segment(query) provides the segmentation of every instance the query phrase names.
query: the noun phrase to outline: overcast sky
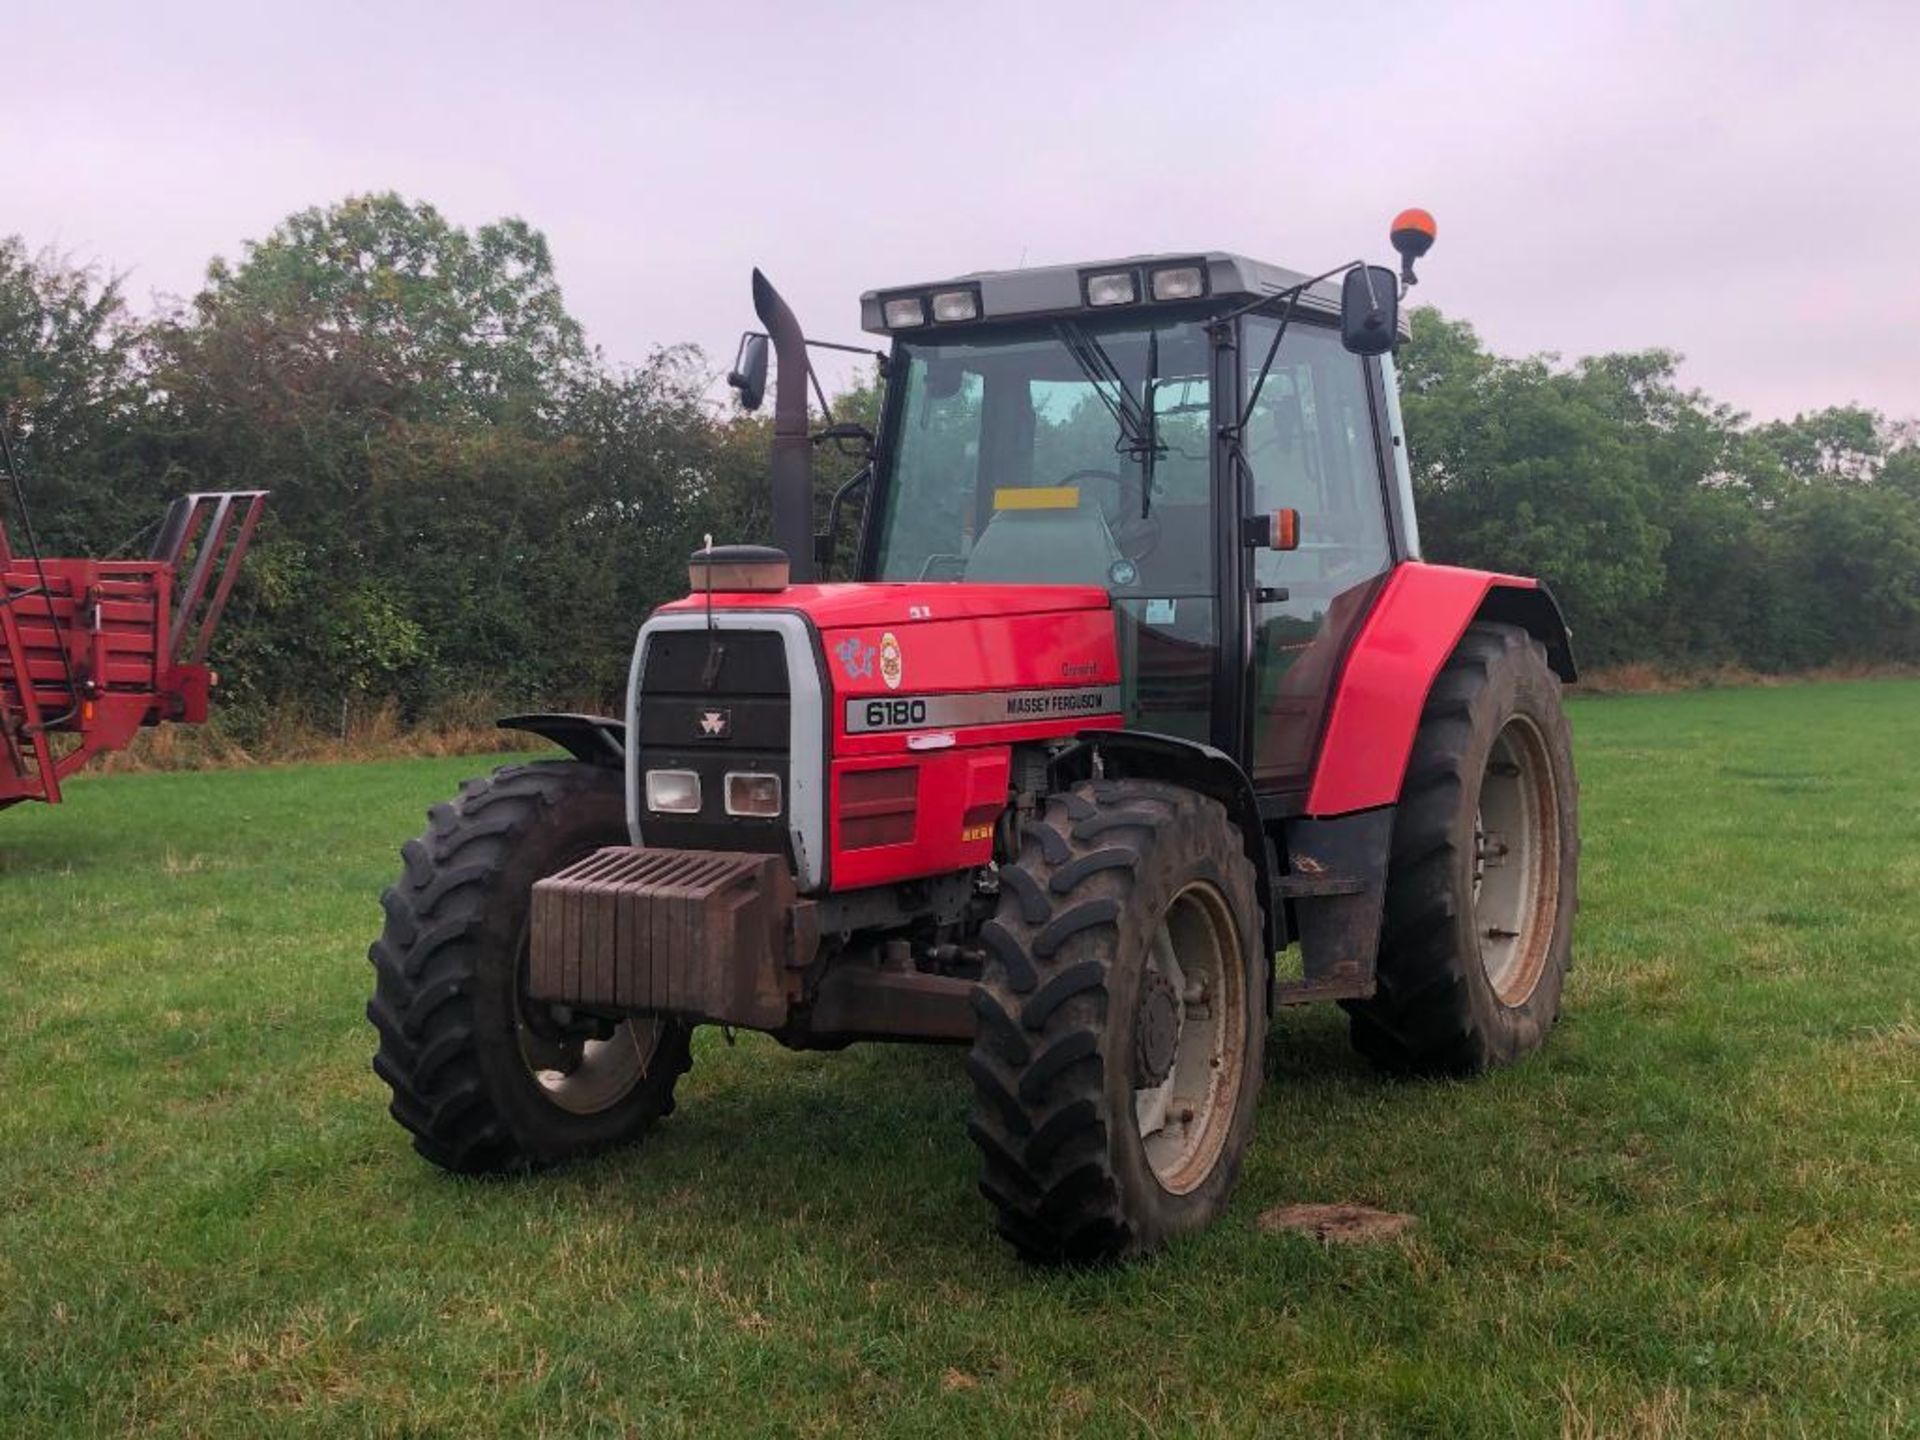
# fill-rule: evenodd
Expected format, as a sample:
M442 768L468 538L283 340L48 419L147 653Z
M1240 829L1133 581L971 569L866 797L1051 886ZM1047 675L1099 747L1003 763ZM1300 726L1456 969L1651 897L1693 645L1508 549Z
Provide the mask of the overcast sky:
M857 341L859 291L977 269L1218 246L1305 270L1387 252L1386 221L1408 203L1432 209L1441 234L1418 291L1509 352L1678 348L1690 382L1763 418L1849 401L1920 416L1920 4L1868 3L1670 5L1161 3L828 3L269 3L247 0L97 5L17 0L7 6L0 130L6 182L0 229L126 273L130 298L192 293L211 255L234 255L292 210L375 189L431 201L462 225L518 213L549 235L569 305L611 360L639 362L653 345L693 339L722 363L751 317L747 271L762 264L816 337Z

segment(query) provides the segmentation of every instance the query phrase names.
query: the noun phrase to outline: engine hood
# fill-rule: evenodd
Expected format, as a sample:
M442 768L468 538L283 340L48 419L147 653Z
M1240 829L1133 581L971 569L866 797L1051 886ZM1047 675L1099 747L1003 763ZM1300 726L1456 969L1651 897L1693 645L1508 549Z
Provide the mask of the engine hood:
M628 805L638 843L711 847L712 840L662 841L672 823L643 817L640 773L648 764L715 772L757 739L788 779L787 830L801 890L848 889L973 868L991 860L994 822L1005 806L1014 746L1068 742L1083 730L1121 725L1123 702L1115 618L1107 592L1091 585L879 584L790 585L776 591L700 593L660 608L640 631L629 694ZM783 665L727 638L758 633L760 650L783 658ZM722 826L716 799L702 818Z
M792 585L774 592L715 592L711 598L699 593L661 607L661 613L704 610L710 602L715 611L770 610L804 614L819 631L942 621L980 619L1109 609L1109 595L1100 587L1080 585L909 583L848 583Z
M799 584L775 591L698 593L659 608L654 619L684 625L711 610L718 624L756 614L799 615L818 638L829 687L838 698L936 692L1013 690L1034 687L1115 685L1120 681L1111 598L1103 588L1083 585L934 583Z
M710 603L717 623L754 614L798 615L817 636L832 699L937 693L1011 691L1043 687L1118 685L1119 673L1113 611L1108 593L1098 586L1029 584L932 583L799 584L768 592L714 592ZM655 621L697 622L710 601L703 593L661 607Z

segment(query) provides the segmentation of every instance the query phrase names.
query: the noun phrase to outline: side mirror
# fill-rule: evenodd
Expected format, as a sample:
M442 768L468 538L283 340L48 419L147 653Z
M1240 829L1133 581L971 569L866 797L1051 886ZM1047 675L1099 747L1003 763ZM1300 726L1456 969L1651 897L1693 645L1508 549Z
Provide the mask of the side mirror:
M741 407L748 412L758 411L763 401L766 388L769 360L769 338L764 334L750 332L742 336L733 367L727 377L727 383L738 392Z
M1348 272L1342 286L1341 311L1342 342L1346 350L1359 356L1377 356L1391 351L1397 343L1399 284L1392 270L1382 266L1358 266Z

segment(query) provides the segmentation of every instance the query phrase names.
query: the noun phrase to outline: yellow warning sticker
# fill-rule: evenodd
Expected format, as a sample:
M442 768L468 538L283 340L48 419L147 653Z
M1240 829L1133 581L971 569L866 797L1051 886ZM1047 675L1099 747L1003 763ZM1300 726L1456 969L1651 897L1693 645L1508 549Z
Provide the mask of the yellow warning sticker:
M995 511L1060 509L1076 509L1080 502L1080 489L1076 486L1058 486L1054 487L1021 487L997 488L994 492L993 503Z

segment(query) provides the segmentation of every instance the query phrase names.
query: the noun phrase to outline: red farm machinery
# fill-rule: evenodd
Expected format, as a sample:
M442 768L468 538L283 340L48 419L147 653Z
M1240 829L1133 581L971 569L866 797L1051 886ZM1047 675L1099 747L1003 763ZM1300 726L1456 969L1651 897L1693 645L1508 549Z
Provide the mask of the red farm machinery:
M263 509L265 491L189 494L170 505L148 558L99 560L41 557L16 481L22 551L14 548L4 523L0 523L0 810L25 801L60 802L64 780L97 756L126 747L143 726L204 722L215 677L207 663L208 648Z
M1002 1236L1034 1262L1102 1260L1150 1251L1224 1209L1253 1127L1268 1022L1276 1007L1330 999L1347 1007L1354 1045L1388 1070L1471 1074L1533 1052L1558 1016L1577 899L1576 781L1560 686L1575 677L1568 634L1552 597L1537 581L1422 561L1394 364L1404 290L1434 234L1431 216L1411 210L1392 227L1401 270L1355 262L1312 277L1218 251L984 273L867 293L863 327L889 341L880 425L810 424L808 343L786 304L756 271L753 297L764 330L744 337L731 379L751 410L778 359L771 460L775 547L709 545L691 558L689 597L662 606L639 628L624 716L536 715L501 722L548 736L574 758L507 767L434 810L387 894L370 1011L393 1113L428 1160L463 1173L534 1168L637 1138L668 1113L698 1024L761 1030L798 1049L901 1039L966 1046L982 1187ZM813 534L812 450L822 442L865 449L868 464L831 498L824 535ZM843 582L818 574L842 555L837 522L857 504L856 558Z

